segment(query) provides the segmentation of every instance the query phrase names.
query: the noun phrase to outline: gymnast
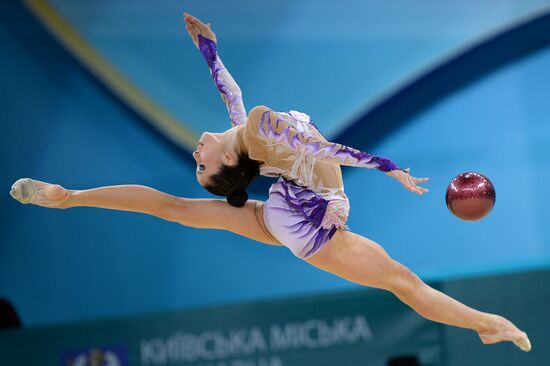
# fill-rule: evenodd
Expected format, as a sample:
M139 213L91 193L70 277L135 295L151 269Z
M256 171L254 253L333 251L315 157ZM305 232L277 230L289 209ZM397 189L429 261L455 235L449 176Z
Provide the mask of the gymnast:
M137 185L108 186L84 190L74 190L28 178L21 179L13 184L10 194L18 201L51 208L94 207L145 213L190 227L227 230L263 243L286 246L298 257L316 267L358 284L390 291L426 319L450 325L474 330L485 345L510 340L523 351L529 351L531 347L527 334L503 317L473 309L430 287L407 268L390 257L379 244L348 230L345 225L349 210L349 202L344 192L340 165L374 168L395 179L411 192L421 195L429 191L417 184L427 182L429 178L415 178L409 174L409 169L402 169L387 158L370 154L339 144L327 141L306 114L297 111L277 112L265 106L256 106L247 114L244 106L240 89L223 64L217 52L217 38L209 26L185 12L184 17L187 31L209 66L212 77L228 110L232 127L221 133L203 133L193 154L196 165L196 176L198 183L215 195L225 196L225 200L211 199L190 199L172 196L149 187ZM250 201L245 190L250 182L259 175L279 178L269 189L269 196L266 202Z

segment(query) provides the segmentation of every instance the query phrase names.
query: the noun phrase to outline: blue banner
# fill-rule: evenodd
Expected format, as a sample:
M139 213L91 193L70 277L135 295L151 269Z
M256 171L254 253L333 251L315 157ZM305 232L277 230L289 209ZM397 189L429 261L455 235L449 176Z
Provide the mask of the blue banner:
M423 319L389 293L374 290L353 293L218 307L206 309L181 311L51 327L44 327L0 333L0 352L3 359L14 360L10 365L116 366L130 365L151 366L304 366L364 365L385 366L390 358L415 355L422 365L439 365L441 356L440 326Z

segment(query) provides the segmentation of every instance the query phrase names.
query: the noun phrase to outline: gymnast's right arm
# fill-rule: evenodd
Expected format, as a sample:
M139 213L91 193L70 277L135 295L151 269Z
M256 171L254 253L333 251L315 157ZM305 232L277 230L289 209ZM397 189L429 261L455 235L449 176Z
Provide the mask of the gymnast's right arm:
M186 13L185 12L184 17L186 24L186 28L195 45L197 46L208 65L213 79L228 110L232 127L246 123L247 115L243 102L241 90L222 62L217 52L217 40L209 25L207 26L198 19Z

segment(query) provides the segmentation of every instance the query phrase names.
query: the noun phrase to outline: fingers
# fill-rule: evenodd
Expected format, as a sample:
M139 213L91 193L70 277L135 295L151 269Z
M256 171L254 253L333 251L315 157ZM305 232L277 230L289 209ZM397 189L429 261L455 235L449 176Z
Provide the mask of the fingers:
M193 25L199 29L208 27L204 23L197 18L190 15L191 14L185 13L184 14L184 19L186 22L187 23Z
M417 185L418 184L427 182L430 178L417 178L410 175L410 168L407 168L403 171L399 170L395 170L396 174L394 177L398 179L403 186L408 190L414 193L421 195L429 191L428 189Z
M425 188L417 186L411 185L405 185L405 188L412 192L417 194L420 195L424 194L425 193L429 191Z
M198 47L198 38L197 33L194 27L192 26L186 26L186 29L194 44Z
M417 183L425 182L429 180L429 178L415 178L410 176L406 176L403 182L402 182L405 187L406 188L410 191L414 193L421 195L429 191L428 189L417 185Z
M184 18L186 26L185 27L194 44L198 47L198 35L200 32L194 21L191 19L187 13L184 13Z
M186 21L193 22L199 22L201 21L197 18L193 16L186 12L183 13L183 14Z
M210 23L207 25L203 23L203 22L187 13L184 13L184 20L187 26L191 27L187 30L191 29L196 37L198 37L198 35L202 35L215 43L217 43L216 35L211 29ZM197 44L197 42L194 43Z
M193 26L186 26L186 28L190 34L193 38L193 39L197 39L199 32L197 28Z
M194 27L192 25L186 24L185 29L186 27L187 32L191 35L193 32L194 34Z
M184 15L184 20L187 26L194 28L198 28L200 22L198 22L193 19L188 15Z
M201 24L204 25L204 23L197 18L193 16L188 13L184 13L185 16L191 21L195 23Z
M423 187L412 185L405 185L405 188L414 193L421 195L428 192L429 190Z

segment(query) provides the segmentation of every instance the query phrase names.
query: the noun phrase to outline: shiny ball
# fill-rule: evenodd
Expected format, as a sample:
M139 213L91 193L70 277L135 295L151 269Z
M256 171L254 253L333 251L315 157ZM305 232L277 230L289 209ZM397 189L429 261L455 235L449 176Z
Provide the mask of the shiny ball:
M494 207L496 197L496 193L493 185L487 177L477 172L465 172L455 177L450 183L447 188L446 195L446 203L449 210L456 216L466 221L474 221L479 220L486 216Z

